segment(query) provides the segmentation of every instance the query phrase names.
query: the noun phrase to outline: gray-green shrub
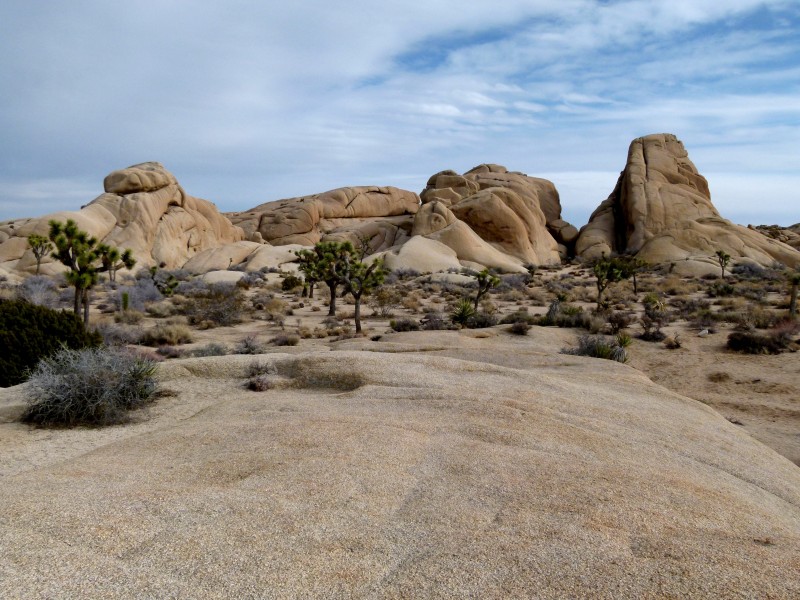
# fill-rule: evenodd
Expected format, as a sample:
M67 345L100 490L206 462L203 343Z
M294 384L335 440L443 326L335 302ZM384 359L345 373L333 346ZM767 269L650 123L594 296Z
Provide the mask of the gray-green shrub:
M28 406L21 417L22 421L43 426L106 425L127 422L129 411L139 408L152 399L157 389L157 383L155 379L156 362L122 349L101 347L76 350L62 349L51 357L42 359L30 376L27 390Z

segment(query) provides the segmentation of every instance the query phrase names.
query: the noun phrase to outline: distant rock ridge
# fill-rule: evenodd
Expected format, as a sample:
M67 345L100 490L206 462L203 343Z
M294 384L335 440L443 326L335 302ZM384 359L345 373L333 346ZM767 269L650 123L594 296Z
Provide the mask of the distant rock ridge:
M790 267L800 266L800 253L792 247L747 228L736 225L721 217L712 203L707 181L696 169L682 143L673 134L654 134L634 140L630 146L627 162L612 193L591 215L589 223L582 228L576 243L576 253L583 258L590 259L614 253L634 254L652 264L673 263L679 272L699 274L715 270L715 251L722 250L729 254L735 262L749 262L768 267L778 262Z
M462 174L447 169L431 176L421 194L389 186L345 187L311 195L268 202L244 211L221 214L211 202L188 195L161 163L147 162L109 173L104 180L104 193L79 210L0 223L0 274L15 278L35 273L36 261L26 242L29 234L47 235L49 220L75 219L79 227L107 244L131 249L140 266L183 267L196 273L233 268L249 271L271 268L292 269L296 250L323 241L349 241L358 246L364 244L372 259L382 257L390 268L432 272L466 268L521 272L529 265L555 264L574 256L589 260L616 253L635 254L652 264L669 263L674 272L700 275L717 271L715 252L723 249L735 262L800 267L800 224L785 229L776 226L740 227L723 218L712 204L708 183L695 167L682 143L673 134L653 134L632 141L624 168L612 193L603 201L580 232L562 218L560 198L554 183L494 164L481 164ZM47 257L41 266L43 274L57 275L64 267Z

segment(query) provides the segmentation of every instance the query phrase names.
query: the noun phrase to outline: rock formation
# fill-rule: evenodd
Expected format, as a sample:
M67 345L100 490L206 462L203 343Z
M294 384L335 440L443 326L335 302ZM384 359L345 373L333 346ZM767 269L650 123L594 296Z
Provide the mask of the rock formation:
M483 164L461 175L451 171L443 171L432 176L421 196L423 204L437 201L450 208L457 218L466 223L485 240L504 252L524 262L538 264L552 264L571 254L578 230L562 219L559 195L552 182L517 172L510 172L501 165Z
M655 134L634 140L631 144L626 165L613 192L592 215L588 224L582 228L576 244L576 254L589 259L613 253L632 253L653 264L674 262L678 271L698 274L716 270L714 256L717 249L727 252L735 262L751 262L766 266L779 262L790 267L800 265L800 252L780 242L767 238L753 230L736 225L721 217L712 203L707 181L697 170L681 142L672 134Z
M148 162L110 173L104 180L105 193L78 211L64 211L37 218L16 220L0 224L0 270L8 273L27 274L35 272L36 261L27 244L27 236L32 234L47 235L50 220L75 220L80 228L103 242L119 248L130 248L139 266L157 265L167 268L178 268L202 250L242 240L244 235L241 229L232 225L210 202L187 195L172 174L159 163ZM62 266L48 257L42 262L42 273L53 274L62 271Z
M369 240L372 253L403 243L407 239L413 223L413 216L419 208L419 197L415 193L397 188L369 186L341 188L314 195L269 202L246 211L229 214L231 221L242 228L249 239L256 241L265 241L277 246L291 244L310 246L322 240L349 241L358 244L361 238Z
M787 227L782 227L778 225L759 225L754 227L750 224L747 228L756 230L769 238L777 240L786 244L800 251L800 223Z

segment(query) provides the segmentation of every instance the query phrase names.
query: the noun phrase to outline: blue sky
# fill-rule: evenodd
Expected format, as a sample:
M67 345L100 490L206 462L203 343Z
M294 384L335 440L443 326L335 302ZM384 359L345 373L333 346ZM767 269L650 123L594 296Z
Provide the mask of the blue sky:
M508 0L503 2L432 0L270 3L242 0L219 2L176 0L114 2L79 0L64 4L32 0L0 5L0 219L34 216L85 204L102 192L102 178L110 171L143 161L158 160L176 175L188 193L214 201L222 211L243 210L266 201L351 185L393 185L420 192L431 174L447 168L462 172L485 161L553 180L561 193L564 218L580 226L613 188L632 139L650 133L673 132L684 142L697 168L709 179L713 201L723 215L740 224L800 222L800 4L797 0L611 0Z

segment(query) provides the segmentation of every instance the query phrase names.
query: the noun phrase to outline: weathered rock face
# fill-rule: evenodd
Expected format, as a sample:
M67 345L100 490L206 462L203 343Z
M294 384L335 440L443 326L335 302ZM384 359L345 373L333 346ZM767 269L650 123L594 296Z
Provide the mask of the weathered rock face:
M78 211L63 211L38 218L12 221L0 224L0 269L15 274L29 274L35 272L35 258L27 246L27 236L32 234L47 235L50 220L65 221L72 218L81 229L105 243L121 248L130 249L140 266L157 265L167 268L180 267L194 255L207 249L242 240L244 235L241 229L232 225L210 202L187 195L172 174L159 163L148 162L108 174L104 182L105 193ZM62 266L48 257L42 262L42 273L53 274L62 271Z
M392 187L367 186L342 188L310 196L282 200L266 203L249 210L228 215L233 223L241 227L249 239L261 239L277 246L291 244L310 246L320 241L327 240L359 242L359 238L369 239L373 253L404 242L407 238L413 223L413 217L419 206L419 198L416 193Z
M767 266L779 262L791 267L800 264L800 253L785 244L767 238L755 231L734 224L722 218L711 202L707 181L697 170L681 142L673 134L655 134L634 140L630 146L627 163L614 190L592 215L588 224L582 228L576 244L576 254L589 259L613 253L632 253L651 263L675 263L679 270L697 273L714 267L716 250L722 250L730 254L734 262L752 262Z
M432 176L421 195L422 203L437 201L450 208L457 217L466 223L484 239L499 249L525 262L540 264L558 263L560 258L570 255L578 231L562 219L559 195L552 182L517 172L510 172L501 165L483 164L461 175L451 171L443 171Z

